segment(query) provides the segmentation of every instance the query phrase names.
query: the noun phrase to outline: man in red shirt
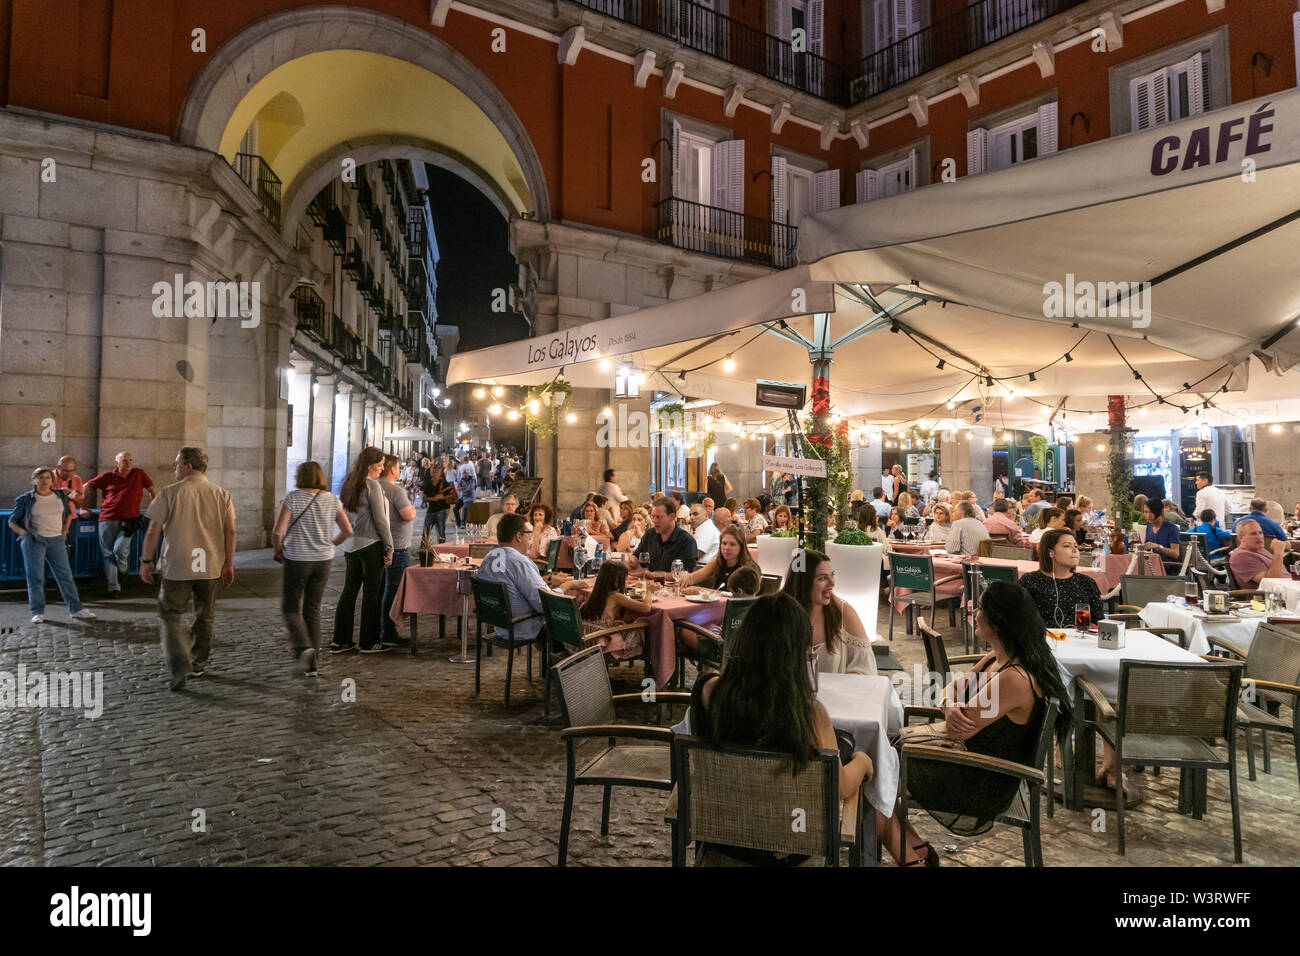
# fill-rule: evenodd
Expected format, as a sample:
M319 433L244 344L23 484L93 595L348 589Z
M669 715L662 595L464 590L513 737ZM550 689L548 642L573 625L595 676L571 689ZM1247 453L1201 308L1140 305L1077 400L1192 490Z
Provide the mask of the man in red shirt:
M151 500L157 496L153 483L143 469L134 469L131 453L123 451L115 455L116 469L98 475L85 483L84 487L101 489L104 497L99 516L99 537L105 568L109 596L121 594L119 575L127 575L130 546L135 532L141 525L141 505L143 492L148 490Z
M77 468L77 461L71 456L64 456L58 460L52 485L53 490L67 490L69 501L80 516L87 516L86 505L86 498L83 488L83 480L76 474Z

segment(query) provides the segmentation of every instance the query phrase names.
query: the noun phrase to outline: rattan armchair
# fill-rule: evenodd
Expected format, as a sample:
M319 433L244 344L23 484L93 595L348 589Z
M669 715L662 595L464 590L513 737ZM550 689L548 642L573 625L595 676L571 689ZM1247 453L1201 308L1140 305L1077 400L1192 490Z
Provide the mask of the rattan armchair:
M966 768L1001 777L1017 778L1020 783L1005 809L995 818L996 822L1016 827L1022 831L1024 857L1026 867L1043 866L1040 823L1043 783L1047 784L1047 799L1050 816L1054 800L1052 740L1060 704L1055 698L1049 698L1031 766L974 752L953 750L919 743L904 744L900 751L899 813L900 827L898 858L904 860L907 816L911 800L907 788L908 770L927 763ZM905 718L921 712L930 717L942 716L942 712L934 708L905 708Z
M1237 662L1215 661L1180 664L1131 660L1120 661L1119 702L1114 708L1092 683L1076 678L1076 683L1097 706L1096 730L1115 750L1116 766L1122 774L1124 764L1182 769L1184 785L1200 790L1200 777L1209 770L1228 770L1234 844L1234 861L1241 863L1241 836L1236 764L1235 730L1238 698L1243 665ZM1118 853L1125 855L1124 787L1116 787ZM1225 760L1208 741L1225 740L1228 754ZM1189 801L1198 820L1202 814L1198 797Z
M1163 603L1171 596L1184 597L1185 580L1179 577L1163 575L1126 574L1121 577L1120 586L1120 602L1117 611L1138 614L1149 603Z
M538 589L550 640L552 656L558 650L561 658L580 651L602 638L638 632L644 636L648 630L648 621L623 622L606 628L584 634L577 598L545 589ZM549 668L546 674L547 715L549 715L550 686L553 671ZM649 677L649 659L643 656L645 667L645 676Z
M471 542L468 546L468 555L470 559L484 559L498 546L496 543L488 542Z
M566 747L566 791L559 841L558 866L566 865L575 788L579 786L599 786L603 788L601 835L608 836L612 786L671 790L675 781L672 753L673 732L667 727L615 723L617 706L644 702L640 693L614 695L600 647L591 647L559 662L552 668L559 692L566 729L560 733ZM656 705L689 703L690 695L659 691L654 698Z
M792 773L790 754L742 747L716 747L694 736L678 735L673 746L677 788L668 807L675 820L673 866L685 866L686 848L692 842L808 858L801 866L838 866L840 845L849 845L851 863L862 865L869 833L874 833L874 811L866 804L863 786L851 799L839 800L839 754L833 751L823 751L797 775ZM744 866L728 855L705 848L697 851L697 866ZM804 826L791 825L798 818Z
M1263 740L1264 773L1272 773L1268 733L1273 732L1291 734L1296 754L1300 756L1300 632L1266 622L1258 627L1247 653L1223 640L1210 636L1210 645L1226 648L1245 660L1242 678L1245 699L1237 706L1237 725L1245 730L1245 747L1247 752L1249 780L1256 780L1253 740L1253 730L1260 729ZM1287 721L1255 702L1262 691L1283 698L1291 710L1291 720ZM1297 757L1297 771L1300 775L1300 757Z

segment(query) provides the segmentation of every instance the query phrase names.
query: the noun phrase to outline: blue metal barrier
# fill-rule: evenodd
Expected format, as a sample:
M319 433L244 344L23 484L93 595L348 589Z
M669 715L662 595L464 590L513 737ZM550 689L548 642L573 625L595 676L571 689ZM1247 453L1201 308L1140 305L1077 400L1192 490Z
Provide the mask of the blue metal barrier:
M70 556L74 578L102 578L104 574L98 534L98 511L92 511L90 518L75 518L69 534ZM0 582L26 581L25 567L18 537L9 526L8 521L13 509L0 510ZM134 576L139 574L141 550L149 519L143 518L144 526L133 537L128 559L128 574Z

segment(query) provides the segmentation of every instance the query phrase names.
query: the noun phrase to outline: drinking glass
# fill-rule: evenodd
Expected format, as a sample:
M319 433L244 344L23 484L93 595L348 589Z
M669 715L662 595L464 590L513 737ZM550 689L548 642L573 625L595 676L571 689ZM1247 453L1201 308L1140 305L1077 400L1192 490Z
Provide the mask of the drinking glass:
M642 551L638 556L638 561L641 567L641 573L643 580L647 578L650 570L649 568L650 556L648 551Z
M1075 616L1076 628L1082 632L1088 631L1091 625L1091 609L1089 603L1079 603L1075 605Z
M1195 581L1185 581L1184 590L1185 603L1190 607L1194 606L1198 603L1199 595L1198 586Z

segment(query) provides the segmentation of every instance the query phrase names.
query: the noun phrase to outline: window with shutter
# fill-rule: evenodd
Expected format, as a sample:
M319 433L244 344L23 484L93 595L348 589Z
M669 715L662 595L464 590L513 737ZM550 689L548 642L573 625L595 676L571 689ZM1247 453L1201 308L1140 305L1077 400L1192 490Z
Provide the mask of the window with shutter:
M988 166L988 130L981 128L976 128L967 133L967 175L977 175L983 173Z
M1169 88L1167 67L1149 74L1135 78L1130 83L1133 126L1134 131L1152 128L1169 122Z
M794 244L792 240L794 231L789 228L788 191L788 164L786 158L774 156L772 160L771 176L772 182L771 224L772 238L772 257L774 266L783 267L787 264L790 250Z
M731 140L715 144L712 151L712 207L709 211L709 231L713 237L713 251L717 254L732 256L739 254L743 235L744 190L743 185L744 140Z
M840 208L839 169L833 169L824 172L816 173L813 177L813 212L818 213Z
M870 169L864 169L856 174L855 180L856 188L856 202L859 204L873 200L878 197L878 171Z
M1039 156L1058 152L1058 105L1055 101L1041 106L1038 111L1038 152Z

